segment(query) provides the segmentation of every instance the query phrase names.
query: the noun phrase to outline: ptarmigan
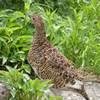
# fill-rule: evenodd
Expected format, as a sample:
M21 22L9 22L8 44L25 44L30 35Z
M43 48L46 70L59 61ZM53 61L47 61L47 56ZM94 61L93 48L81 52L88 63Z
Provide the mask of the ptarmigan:
M34 70L36 74L37 74L39 78L45 80L52 79L52 83L54 84L52 88L51 89L52 93L53 91L55 95L60 95L60 90L71 91L69 90L74 91L79 93L87 100L89 100L89 98L85 91L84 86L82 79L79 75L79 74L75 68L71 65L67 58L60 53L47 39L46 36L46 32L44 26L44 22L41 16L37 14L33 14L35 15L29 15L30 19L31 17L32 23L33 23L35 27L35 31L33 41L30 49L28 55L28 61L30 65Z

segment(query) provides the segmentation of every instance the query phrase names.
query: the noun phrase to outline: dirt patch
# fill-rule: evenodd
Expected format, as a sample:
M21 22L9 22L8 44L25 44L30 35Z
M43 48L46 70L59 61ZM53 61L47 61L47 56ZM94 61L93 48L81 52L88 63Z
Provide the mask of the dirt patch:
M81 75L84 80L84 81L93 82L100 82L100 75L97 75L93 74L93 72L89 73L81 73Z

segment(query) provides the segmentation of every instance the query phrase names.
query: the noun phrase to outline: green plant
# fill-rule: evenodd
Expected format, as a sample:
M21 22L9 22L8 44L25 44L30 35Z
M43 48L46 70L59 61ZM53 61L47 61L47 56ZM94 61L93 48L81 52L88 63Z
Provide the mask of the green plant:
M29 2L25 2L25 15L20 11L13 12L12 10L9 10L11 9L1 11L0 16L2 20L0 24L3 25L0 28L0 51L1 55L0 59L2 59L2 63L1 65L3 66L11 64L9 63L13 63L17 64L19 62L21 63L25 61L26 57L25 54L28 49L29 51L29 46L25 43L30 42L30 38L32 41L32 37L26 34L30 33L29 29L28 31L27 28L27 24L29 21L29 19L27 15L30 5L31 2L27 1Z
M17 69L18 65L17 65L13 68L12 68L8 66L6 66L6 67L8 71L0 71L0 74L2 74L0 77L0 81L7 83L9 85L9 89L12 91L10 91L12 98L11 96L10 100L41 100L43 97L43 100L51 100L55 98L58 99L56 98L61 98L60 96L52 97L49 96L50 91L48 89L54 84L47 84L52 80L50 80L40 83L42 81L38 79L38 78L34 80L34 81L30 79L30 77L26 74L25 74L23 69L25 69L26 72L30 73L30 69L27 65L25 66L26 65L19 67L21 68Z
M99 51L100 47L98 43L100 42L99 35L100 37L99 31L100 33L99 20L98 21L99 17L100 16L98 12L100 10L98 10L100 6L99 7L99 3L92 0L91 4L89 7L88 4L89 3L83 4L83 6L80 5L82 9L78 10L78 11L72 8L71 8L73 12L73 18L69 16L70 17L63 16L64 18L63 20L60 16L60 20L59 22L59 17L56 16L58 16L55 12L55 11L51 13L47 11L47 15L44 16L46 26L45 28L47 32L47 37L50 42L61 52L73 63L75 67L81 67L81 72L84 68L88 70L88 71L92 71L91 70L97 74L99 74L100 72L99 62L100 53ZM82 12L81 10L85 7L86 7ZM90 14L90 13L92 13L91 17ZM96 13L93 13L94 12Z
M11 6L12 2L11 4L11 0L2 0L4 1L0 0L0 6L3 7Z
M99 51L100 47L99 45L100 41L100 4L99 0L91 0L87 1L79 0L57 0L53 1L47 0L25 0L19 1L21 0L15 0L17 1L11 3L16 7L8 7L7 5L5 6L11 9L0 9L0 19L1 17L0 26L0 66L12 65L13 66L16 64L21 63L19 64L25 63L23 64L27 63L27 54L31 44L33 37L34 30L33 25L28 17L29 14L39 14L43 17L45 24L45 29L47 33L47 39L64 55L73 63L75 67L81 67L81 69L90 69L97 74L100 74L100 61L99 63L100 53ZM21 9L17 9L16 6L19 6L20 4ZM10 2L12 0L5 0L6 2ZM4 1L0 2L3 4Z

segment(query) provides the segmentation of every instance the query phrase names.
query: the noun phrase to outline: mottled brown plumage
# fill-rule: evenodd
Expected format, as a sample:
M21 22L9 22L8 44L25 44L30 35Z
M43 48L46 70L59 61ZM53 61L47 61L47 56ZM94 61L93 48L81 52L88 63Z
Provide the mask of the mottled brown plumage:
M84 85L82 79L79 75L77 71L70 63L67 58L60 53L47 39L46 36L46 32L44 26L44 22L41 16L36 14L32 15L29 15L32 21L35 26L35 31L33 40L32 45L29 51L28 56L28 61L30 65L34 70L36 74L37 74L39 78L44 80L53 79L52 83L55 85L51 88L52 91L61 90L66 90L66 91L70 90L75 91L79 93L85 97L87 99L85 100L89 100L89 99L84 89Z

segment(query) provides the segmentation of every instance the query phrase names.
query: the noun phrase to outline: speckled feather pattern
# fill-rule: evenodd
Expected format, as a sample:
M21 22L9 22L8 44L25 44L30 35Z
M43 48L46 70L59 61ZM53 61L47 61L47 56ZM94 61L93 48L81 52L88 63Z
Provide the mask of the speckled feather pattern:
M54 88L58 88L66 86L64 85L70 82L71 84L75 84L75 79L82 81L81 80L81 79L78 74L74 67L70 64L68 60L55 48L47 39L42 45L36 48L35 49L33 44L32 47L29 52L28 57L29 65L30 63L31 67L35 67L37 69L37 73L40 78L43 79L55 79L52 81L54 85Z
M36 74L40 77L39 78L44 80L47 79L53 79L51 83L54 83L53 88L57 89L65 87L67 83L71 83L73 86L76 82L76 80L78 80L82 82L83 83L82 79L75 68L71 65L67 58L60 53L47 39L46 37L46 33L44 27L44 23L42 17L36 14L34 15L30 15L30 17L33 23L35 26L35 31L33 41L30 49L28 55L28 61L30 65L33 69L35 69ZM33 17L35 20L32 19ZM84 89L84 86L83 87Z

